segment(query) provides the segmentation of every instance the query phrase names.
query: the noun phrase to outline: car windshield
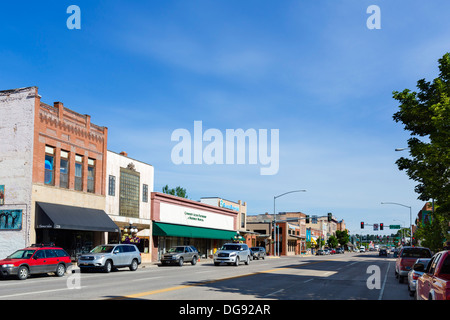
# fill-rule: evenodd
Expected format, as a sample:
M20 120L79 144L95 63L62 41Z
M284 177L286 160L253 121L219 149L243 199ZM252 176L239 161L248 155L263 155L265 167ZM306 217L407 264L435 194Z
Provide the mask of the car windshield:
M240 250L241 246L237 245L223 245L221 249L221 250L225 250L238 251Z
M249 249L252 251L259 251L261 250L257 247L253 247Z
M171 253L183 253L184 251L184 247L173 247L169 249L168 252Z
M27 259L31 258L35 251L36 250L19 250L8 256L8 258L13 259Z
M89 252L94 253L109 253L113 251L114 246L108 245L101 245L96 247Z
M426 258L430 258L431 256L431 254L429 250L428 249L418 248L406 248L402 250L401 257L408 258L419 258L421 257Z

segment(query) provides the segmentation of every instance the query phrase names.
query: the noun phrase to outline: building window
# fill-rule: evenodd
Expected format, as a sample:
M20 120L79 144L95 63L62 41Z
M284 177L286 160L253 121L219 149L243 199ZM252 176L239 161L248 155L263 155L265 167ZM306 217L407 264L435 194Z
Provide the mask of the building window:
M241 228L245 228L246 220L246 215L245 213L241 213Z
M45 174L44 183L47 185L54 185L54 158L55 148L49 146L45 146Z
M140 186L140 174L133 169L125 168L121 168L120 173L120 183L119 206L119 215L128 217L132 217L139 218Z
M142 194L143 198L142 201L144 202L148 202L148 186L147 184L143 184L143 196Z
M69 170L69 152L61 150L60 155L60 185L58 185L62 188L68 188L69 186L68 182Z
M88 166L87 185L87 192L94 193L95 191L95 160L89 158L88 161Z
M109 196L115 196L115 191L116 177L112 175L109 175L108 193Z
M83 189L83 157L79 155L76 155L75 158L75 190L80 191L84 190Z

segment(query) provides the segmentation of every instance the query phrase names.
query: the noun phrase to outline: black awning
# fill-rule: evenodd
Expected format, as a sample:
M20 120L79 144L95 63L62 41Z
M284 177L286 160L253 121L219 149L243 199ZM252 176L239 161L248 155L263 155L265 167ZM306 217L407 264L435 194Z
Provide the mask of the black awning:
M119 232L119 228L103 210L55 204L40 202L36 202L36 228L41 229L45 228L90 231Z

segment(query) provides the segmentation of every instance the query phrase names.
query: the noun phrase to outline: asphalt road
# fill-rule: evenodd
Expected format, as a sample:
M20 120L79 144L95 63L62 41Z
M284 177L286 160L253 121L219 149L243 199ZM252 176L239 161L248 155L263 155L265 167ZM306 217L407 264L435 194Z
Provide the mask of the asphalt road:
M319 256L270 258L253 261L249 265L231 266L214 266L210 260L193 266L187 263L183 267L169 266L142 265L134 273L125 268L108 274L100 273L80 274L75 267L75 273L59 278L52 275L34 276L24 281L12 279L0 280L0 300L126 300L133 299L176 300L305 300L412 300L408 293L406 284L399 284L394 275L395 260L391 258L379 257L377 252L370 253Z

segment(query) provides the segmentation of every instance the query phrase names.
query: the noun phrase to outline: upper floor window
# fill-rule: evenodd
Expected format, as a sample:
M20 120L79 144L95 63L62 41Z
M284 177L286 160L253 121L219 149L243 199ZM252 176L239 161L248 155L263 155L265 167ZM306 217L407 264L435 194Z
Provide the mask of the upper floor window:
M83 157L79 155L75 155L75 190L80 191L84 190L83 189L83 182L82 184L83 178Z
M54 185L55 181L54 180L54 165L55 147L45 146L45 174L44 183L48 185Z
M120 168L120 180L119 203L119 215L123 216L139 218L140 188L140 174L134 170L127 168Z
M69 172L69 152L62 150L60 152L60 184L59 184L61 188L68 188L69 186L68 180Z
M95 191L95 160L93 159L88 158L88 166L87 185L87 192L94 193Z
M148 186L147 184L143 184L143 193L142 197L143 197L142 201L144 202L148 202Z
M108 193L109 196L115 196L115 191L116 185L115 187L116 181L116 177L112 175L109 175Z

